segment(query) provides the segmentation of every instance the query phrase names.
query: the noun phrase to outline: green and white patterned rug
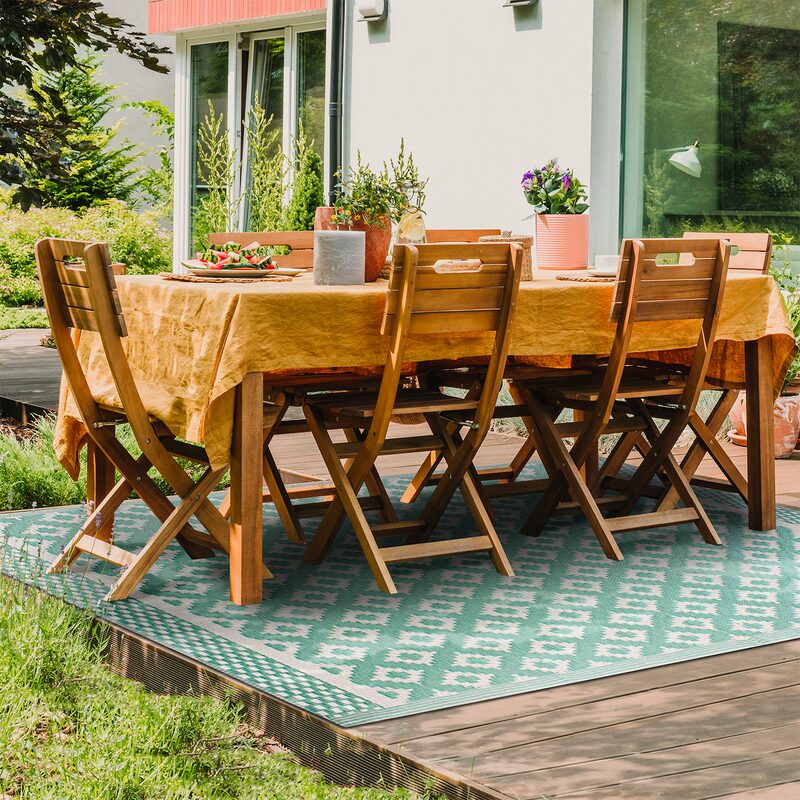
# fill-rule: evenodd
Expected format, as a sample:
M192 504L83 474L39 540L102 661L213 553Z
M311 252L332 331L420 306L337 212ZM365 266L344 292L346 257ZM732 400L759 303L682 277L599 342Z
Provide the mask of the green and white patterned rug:
M618 564L607 560L581 517L561 517L537 540L516 533L532 504L531 497L498 500L498 528L517 575L513 578L499 577L487 556L475 555L398 565L391 568L401 594L391 597L378 591L350 529L341 534L327 562L313 567L302 562L302 549L284 540L272 506L265 507L265 554L276 579L267 583L264 606L239 608L228 602L226 558L191 562L177 545L171 545L131 599L110 605L101 600L113 578L113 566L82 557L71 575L47 577L42 572L81 523L83 507L46 509L0 515L0 570L88 608L99 616L344 726L354 725L606 676L800 637L800 511L780 506L777 532L749 531L744 504L728 495L706 492L701 495L726 546L706 546L690 526L620 536L626 559ZM118 515L116 529L121 544L143 539L154 526L153 516L138 502L127 502ZM471 520L459 500L441 525L443 533L471 528ZM392 496L399 497L408 481L396 478L388 484Z

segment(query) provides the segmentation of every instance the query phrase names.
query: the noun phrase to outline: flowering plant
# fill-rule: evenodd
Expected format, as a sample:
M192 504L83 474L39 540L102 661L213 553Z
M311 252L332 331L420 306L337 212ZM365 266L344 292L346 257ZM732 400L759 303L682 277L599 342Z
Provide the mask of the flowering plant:
M530 170L523 175L521 185L527 200L534 208L535 214L582 214L590 207L586 201L588 196L586 187L573 173L572 169L561 170L556 159L551 159L543 167Z

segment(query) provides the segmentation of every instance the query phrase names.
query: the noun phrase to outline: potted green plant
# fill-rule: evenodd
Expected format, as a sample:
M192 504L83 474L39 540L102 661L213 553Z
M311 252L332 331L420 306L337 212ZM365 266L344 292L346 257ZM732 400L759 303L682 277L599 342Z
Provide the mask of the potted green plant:
M528 203L533 206L535 219L536 266L541 269L585 269L588 265L589 219L586 187L573 173L572 169L561 170L556 159L551 159L541 167L528 170L522 177L521 186Z
M375 281L385 265L391 241L393 219L397 219L398 210L405 205L405 197L391 175L385 163L378 171L362 161L361 152L357 152L357 166L349 167L345 177L341 172L336 175L339 181L334 206L317 208L315 219L315 229L322 230L341 229L365 232L366 237L365 252L365 282Z

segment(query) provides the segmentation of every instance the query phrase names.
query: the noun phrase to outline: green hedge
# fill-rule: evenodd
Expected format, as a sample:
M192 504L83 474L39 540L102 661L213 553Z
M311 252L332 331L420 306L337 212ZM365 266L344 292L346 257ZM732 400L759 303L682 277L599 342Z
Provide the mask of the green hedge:
M151 211L137 212L122 201L110 201L82 212L55 208L35 209L25 212L12 208L0 207L0 303L10 306L40 305L42 301L36 273L33 247L38 240L48 236L105 242L109 244L112 258L127 265L128 273L155 273L172 268L172 233L158 226L158 213Z

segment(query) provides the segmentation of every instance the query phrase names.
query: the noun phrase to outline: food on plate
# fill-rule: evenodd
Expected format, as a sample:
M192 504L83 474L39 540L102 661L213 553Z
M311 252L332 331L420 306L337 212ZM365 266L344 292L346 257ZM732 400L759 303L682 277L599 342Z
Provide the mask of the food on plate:
M272 248L254 242L244 247L234 242L229 242L215 248L210 248L196 254L196 258L183 262L185 266L196 269L257 270L271 270L277 267L272 255Z

